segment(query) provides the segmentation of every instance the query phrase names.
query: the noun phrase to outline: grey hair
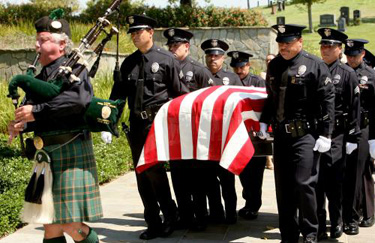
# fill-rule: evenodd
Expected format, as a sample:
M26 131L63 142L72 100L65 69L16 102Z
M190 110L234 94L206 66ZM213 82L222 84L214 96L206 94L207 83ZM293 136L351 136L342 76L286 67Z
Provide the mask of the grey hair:
M64 50L66 55L69 55L71 52L73 48L73 43L71 39L64 33L52 33L52 35L54 38L55 43L57 43L57 44L63 41L66 43L65 49Z

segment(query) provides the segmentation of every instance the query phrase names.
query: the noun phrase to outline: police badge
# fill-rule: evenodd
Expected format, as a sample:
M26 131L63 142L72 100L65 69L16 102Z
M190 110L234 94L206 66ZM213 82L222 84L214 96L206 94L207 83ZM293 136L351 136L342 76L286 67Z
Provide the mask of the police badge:
M229 85L230 80L229 79L228 77L224 77L223 80L222 80L224 85Z
M348 40L347 43L348 48L349 47L353 47L354 46L354 42L352 40Z
M304 74L306 72L307 68L305 65L301 65L300 67L299 65L298 72L297 72L299 76L300 74L300 76Z
M239 53L237 52L233 52L232 56L233 56L234 59L238 59L239 57Z
M193 76L193 72L192 71L188 71L186 74L186 81L189 82L192 80Z
M285 31L285 26L284 25L280 25L278 26L278 30L280 33L284 33Z
M156 73L159 69L159 64L156 62L154 62L151 67L151 71L154 73Z
M170 29L169 31L168 29L168 34L171 38L172 37L176 34L175 33L174 29Z
M128 19L129 24L133 24L134 22L134 17L133 16L129 16Z
M360 84L364 85L367 84L368 80L368 77L366 76L362 76L360 80Z
M338 84L340 82L341 76L338 74L337 73L334 77L332 82L334 83L332 84Z
M324 33L326 37L332 36L331 35L331 29L328 29L328 28L324 30Z
M218 41L215 39L214 38L211 42L212 47L216 47L218 45Z

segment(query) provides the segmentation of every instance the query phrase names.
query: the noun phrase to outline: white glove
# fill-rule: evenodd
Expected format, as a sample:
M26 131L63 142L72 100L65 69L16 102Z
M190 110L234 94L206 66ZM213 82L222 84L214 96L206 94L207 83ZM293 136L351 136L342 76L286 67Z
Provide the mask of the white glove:
M317 152L324 153L331 149L331 139L328 138L323 136L319 136L319 137L316 141L315 145L313 149L315 151L319 151Z
M346 154L350 155L352 152L358 148L358 145L356 143L352 143L348 142L346 144Z
M260 130L261 131L257 132L257 136L261 139L263 140L269 137L269 134L267 132L267 128L268 128L267 124L261 122L260 125Z
M370 140L368 141L369 145L369 151L371 158L375 159L375 139Z
M112 134L109 132L103 132L105 131L101 132L101 138L104 143L109 144L112 142Z

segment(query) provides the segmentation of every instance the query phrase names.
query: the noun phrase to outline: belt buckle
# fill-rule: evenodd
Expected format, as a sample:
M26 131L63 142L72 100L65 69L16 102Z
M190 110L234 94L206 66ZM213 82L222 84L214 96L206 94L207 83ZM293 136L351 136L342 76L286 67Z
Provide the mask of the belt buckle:
M285 125L285 129L286 133L291 133L290 128L290 124L285 124L284 127Z
M144 120L148 119L148 115L146 111L142 111L140 114L142 119Z
M33 141L34 145L37 150L41 150L44 146L44 143L42 138L38 136L35 136L33 139Z

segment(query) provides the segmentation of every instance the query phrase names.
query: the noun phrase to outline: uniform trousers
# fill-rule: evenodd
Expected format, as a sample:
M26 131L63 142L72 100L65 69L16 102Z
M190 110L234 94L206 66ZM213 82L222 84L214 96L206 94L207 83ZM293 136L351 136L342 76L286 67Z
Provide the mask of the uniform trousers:
M165 168L164 163L160 163L154 166L141 173L136 173L138 189L140 195L144 206L144 217L149 229L152 230L160 230L162 221L159 214L161 209L164 216L164 221L174 221L176 218L177 209L175 203L172 199L168 180ZM147 120L130 119L130 141L134 166L135 168L137 164L144 144L152 123Z
M335 135L332 139L331 148L328 152L321 154L319 176L316 193L317 195L317 209L319 221L319 230L325 233L326 227L326 220L325 199L328 198L328 207L331 224L331 228L335 227L342 224L342 189L344 177L345 165L345 156L346 154L344 138L344 134Z
M263 178L266 162L267 157L253 157L246 166L239 176L243 189L242 193L242 197L246 200L245 208L253 212L258 212L262 204L262 198L261 200L262 192L262 188Z
M318 225L316 195L316 186L318 179L320 153L312 151L316 141L312 134L307 134L301 137L296 138L292 138L282 130L282 125L279 131L274 128L274 166L276 189L277 202L279 215L279 225L282 241L298 242L299 235L300 231L304 237L317 237ZM297 217L297 208L298 210L299 220Z
M374 181L372 175L374 171L374 165L372 159L369 158L366 162L363 177L363 187L362 206L361 204L363 218L366 219L371 218L369 217L374 217L374 206L375 202L374 201L375 197L374 192Z
M366 162L369 156L369 147L368 140L369 130L368 126L360 130L362 131L359 139L358 148L352 152L352 154L348 155L346 161L346 166L344 182L343 191L343 217L344 223L348 224L353 223L359 223L360 217L360 205L362 197L362 183L364 170Z
M222 196L224 200L225 210L225 215L227 219L231 219L235 217L237 217L236 209L237 201L237 197L235 187L235 175L222 167L217 163L216 170L217 168L217 175L219 179L222 193Z
M221 223L224 219L224 209L221 200L221 196L220 183L217 174L218 166L219 166L217 161L202 161L202 170L205 176L205 192L207 196L208 200L209 208L209 217L212 222Z

